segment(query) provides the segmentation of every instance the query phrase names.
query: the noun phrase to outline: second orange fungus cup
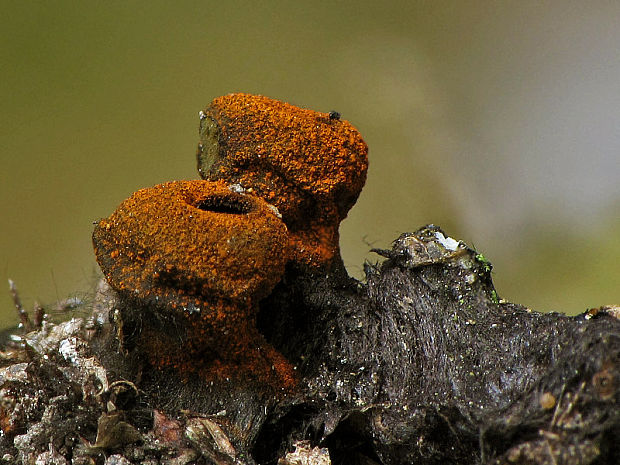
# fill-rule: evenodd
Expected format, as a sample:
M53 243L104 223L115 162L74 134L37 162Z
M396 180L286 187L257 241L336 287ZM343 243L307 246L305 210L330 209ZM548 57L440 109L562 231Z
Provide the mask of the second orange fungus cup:
M290 389L296 384L293 367L265 341L255 324L259 300L269 294L281 277L289 257L289 245L287 229L276 209L257 197L231 191L224 182L180 181L167 183L138 191L122 203L110 217L99 221L93 234L95 253L107 281L126 303L126 312L140 312L140 316L126 315L127 320L137 321L141 328L132 337L135 346L154 367L175 369L186 375L197 373L208 381L242 378L268 384L278 389Z
M365 182L368 163L367 146L360 134L349 122L340 119L336 113L323 113L305 109L265 97L239 93L216 98L200 115L200 140L197 153L198 169L202 178L213 181L222 180L261 197L278 208L289 231L293 261L314 267L329 267L339 257L338 226L356 201Z

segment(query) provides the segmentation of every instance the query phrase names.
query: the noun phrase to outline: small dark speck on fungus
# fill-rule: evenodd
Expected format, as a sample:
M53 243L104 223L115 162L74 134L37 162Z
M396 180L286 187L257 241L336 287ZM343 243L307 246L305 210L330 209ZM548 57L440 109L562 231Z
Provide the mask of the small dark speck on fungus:
M296 381L293 368L258 332L255 323L259 300L269 294L280 279L289 256L288 229L268 204L260 198L231 191L224 182L184 181L163 184L140 190L124 201L110 217L100 221L94 230L93 239L97 259L109 284L127 304L127 311L142 312L139 335L132 334L135 348L155 368L178 370L183 376L197 374L207 381L231 379L254 381L271 386L278 391L293 389ZM154 324L161 319L174 322L164 332Z
M367 147L360 134L348 121L340 120L337 111L327 114L301 108L265 97L246 94L232 94L214 99L200 115L200 140L197 153L198 169L202 178L212 181L221 180L241 186L276 206L288 228L293 262L313 267L329 267L339 258L338 227L356 201L365 182L368 163Z
M333 110L329 112L329 119L332 120L340 120L341 116L340 112L334 111Z

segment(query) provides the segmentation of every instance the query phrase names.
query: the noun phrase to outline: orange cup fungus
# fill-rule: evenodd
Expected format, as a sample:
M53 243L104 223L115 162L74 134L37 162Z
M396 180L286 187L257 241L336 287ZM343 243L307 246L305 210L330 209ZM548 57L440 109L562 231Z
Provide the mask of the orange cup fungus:
M313 266L329 266L339 257L338 226L357 199L365 181L368 162L367 147L360 134L349 122L340 119L336 112L322 113L296 107L292 105L265 97L245 94L231 94L215 99L200 115L200 141L197 152L198 168L201 177L210 181L224 180L262 198L278 208L289 230L292 258L295 262Z
M167 183L138 191L122 203L110 217L99 222L93 234L96 257L110 286L117 291L130 311L140 311L140 328L135 345L153 366L160 368L174 368L187 375L197 373L208 380L249 378L282 389L291 388L295 382L293 368L258 332L255 323L259 300L269 294L282 275L289 256L288 230L278 216L277 210L258 197L231 191L224 182L185 181ZM144 314L147 308L152 314Z

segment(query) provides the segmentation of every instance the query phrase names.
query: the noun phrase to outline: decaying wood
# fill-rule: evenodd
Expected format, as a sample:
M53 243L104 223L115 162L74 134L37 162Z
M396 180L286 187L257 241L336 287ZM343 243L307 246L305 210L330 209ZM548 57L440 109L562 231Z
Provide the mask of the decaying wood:
M309 273L291 267L273 293L261 303L258 325L265 337L296 366L301 380L297 393L280 397L261 391L260 382L239 383L233 380L206 386L197 379L180 379L172 372L155 372L128 351L119 349L119 301L102 284L89 316L54 325L44 321L42 328L22 336L22 348L3 352L0 374L0 458L4 463L95 464L369 464L620 464L620 310L616 307L600 308L572 318L559 314L542 314L499 299L493 287L488 260L432 225L397 238L391 250L376 250L386 259L379 265L367 265L364 283L348 278L343 268L327 275Z

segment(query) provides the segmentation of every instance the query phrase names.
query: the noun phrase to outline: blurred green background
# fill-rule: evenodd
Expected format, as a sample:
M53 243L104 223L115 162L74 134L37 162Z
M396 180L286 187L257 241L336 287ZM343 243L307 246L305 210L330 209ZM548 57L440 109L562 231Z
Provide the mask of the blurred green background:
M2 2L0 65L2 111L0 115L1 198L0 286L15 279L27 307L90 291L98 277L90 240L93 221L110 214L123 199L139 188L174 179L194 179L199 111L218 95L239 91L262 94L321 111L336 110L360 129L371 149L368 182L358 202L341 228L343 256L350 273L360 277L364 259L375 260L369 247L386 247L401 233L431 222L442 226L450 235L472 244L494 264L494 278L501 297L538 309L577 313L602 304L620 303L620 163L620 4L615 2L426 2L331 1L304 2L110 1ZM16 321L7 287L0 300L0 326Z

